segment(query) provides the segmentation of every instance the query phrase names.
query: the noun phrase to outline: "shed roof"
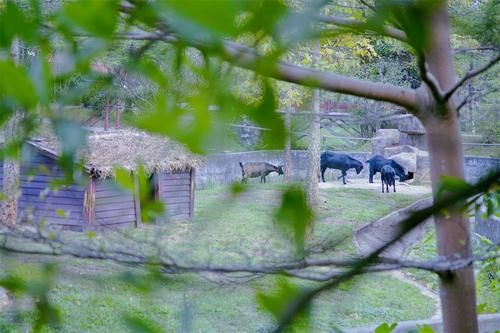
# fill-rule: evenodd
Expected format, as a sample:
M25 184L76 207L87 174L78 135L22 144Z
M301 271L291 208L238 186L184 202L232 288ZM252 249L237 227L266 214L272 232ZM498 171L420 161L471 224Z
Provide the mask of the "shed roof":
M118 129L120 130L98 131L90 132L87 137L87 144L78 154L78 158L82 160L89 172L101 178L112 177L114 167L120 167L132 171L136 171L141 164L147 172L162 171L170 172L186 170L200 166L203 162L203 158L190 152L186 147L179 143L167 138L148 134L143 132L131 129ZM56 137L33 138L28 141L30 145L51 156L56 157L60 155L61 147Z

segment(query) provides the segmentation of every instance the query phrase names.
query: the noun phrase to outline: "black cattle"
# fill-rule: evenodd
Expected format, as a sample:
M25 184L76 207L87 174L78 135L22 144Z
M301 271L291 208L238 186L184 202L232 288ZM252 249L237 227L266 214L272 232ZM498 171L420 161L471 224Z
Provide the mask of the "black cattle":
M373 177L376 173L381 171L382 167L386 165L390 165L394 169L396 174L399 178L400 182L406 180L406 175L403 167L399 164L393 160L385 158L379 155L376 155L370 159L365 162L370 164L369 171L369 183L373 183Z
M324 175L325 170L328 168L341 170L342 174L338 179L343 178L343 184L346 184L345 178L347 170L354 168L358 175L363 168L363 163L345 154L336 153L330 152L323 152L320 157L321 177L324 183L325 182Z
M382 189L382 193L384 193L384 183L386 187L386 192L389 193L389 187L393 185L394 191L395 192L396 192L395 183L396 172L394 168L392 166L388 165L384 165L381 169L381 173Z
M249 162L244 164L241 162L239 162L242 172L242 183L246 183L249 178L261 177L260 182L266 183L266 177L272 172L277 172L279 176L284 174L282 166L275 166L271 164L264 162Z

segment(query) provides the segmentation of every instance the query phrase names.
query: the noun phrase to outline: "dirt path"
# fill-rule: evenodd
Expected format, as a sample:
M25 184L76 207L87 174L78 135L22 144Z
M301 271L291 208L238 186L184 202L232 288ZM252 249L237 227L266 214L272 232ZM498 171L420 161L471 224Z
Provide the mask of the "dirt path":
M368 183L368 179L348 179L346 185L342 184L342 180L338 181L330 181L325 183L321 182L319 185L320 188L348 188L371 189L374 191L381 192L381 186L380 179L374 179L374 183ZM396 191L399 193L415 195L431 194L431 189L430 185L417 185L405 183L396 182Z
M417 210L430 205L432 203L431 199L422 199L413 204L408 207L393 212L376 221L366 225L355 231L353 241L360 254L367 255L377 248L391 239L398 230L398 223L403 220L409 211ZM402 257L408 247L417 242L427 233L432 221L428 221L406 235L383 253L384 256L396 258ZM390 273L398 279L414 286L424 295L434 300L436 305L436 310L431 319L437 319L441 318L441 310L440 301L438 295L434 292L418 282L410 278L401 271L394 271ZM423 191L423 189L418 189L414 192Z
M2 288L0 288L0 310L8 306L10 302L9 303L9 299L6 293L6 290Z
M436 310L433 316L428 319L442 319L441 305L438 293L437 294L420 283L412 279L402 272L400 271L392 271L391 275L400 280L412 285L418 289L424 295L434 300L436 306Z

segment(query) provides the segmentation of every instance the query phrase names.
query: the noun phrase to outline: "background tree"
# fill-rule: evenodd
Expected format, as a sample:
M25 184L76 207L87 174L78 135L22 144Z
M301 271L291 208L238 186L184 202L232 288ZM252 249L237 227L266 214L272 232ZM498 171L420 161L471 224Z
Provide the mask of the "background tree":
M11 153L5 156L3 163L3 197L0 203L0 223L12 226L16 224L17 220L17 202L19 182L20 167L19 163L20 153L16 146ZM4 131L4 144L8 145L13 143L16 144L16 140L19 140L19 136L22 114L19 110L15 110L14 113L6 123ZM20 41L16 40L12 42L11 51L12 57L17 65L21 63L22 46Z

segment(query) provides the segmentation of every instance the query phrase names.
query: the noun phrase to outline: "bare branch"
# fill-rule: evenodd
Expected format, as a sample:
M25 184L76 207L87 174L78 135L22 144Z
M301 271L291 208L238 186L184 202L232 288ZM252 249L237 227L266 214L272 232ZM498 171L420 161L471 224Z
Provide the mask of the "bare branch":
M473 95L470 95L466 96L463 100L457 107L457 112L459 112L461 108L465 106L468 102L470 98L475 97L473 98L478 99L500 90L500 88L496 88L489 90L480 94L472 96Z
M421 53L417 58L418 66L420 73L421 78L424 83L428 86L435 100L440 103L443 102L443 95L444 93L440 86L440 85L436 78L429 72L427 64L425 60L425 56Z
M273 65L269 64L266 57L258 53L252 48L230 41L223 41L221 45L215 45L199 40L191 40L190 46L209 53L215 53L224 60L236 66L254 71L262 75L279 80L314 88L382 101L388 102L405 107L410 111L415 109L416 103L416 95L415 90L392 85L373 82L342 75L315 70L294 65L288 62L280 61ZM179 39L172 33L161 33L135 32L133 33L116 33L115 38L119 39L142 40L161 40L168 43L175 44L180 43Z
M373 11L376 12L376 10L375 6L372 5L367 2L369 1L364 0L360 0L361 3Z
M498 62L500 61L500 52L499 54L484 66L476 70L467 72L465 76L460 80L447 92L443 95L443 99L444 101L448 101L451 97L464 83L478 75L486 71L492 67Z
M378 33L388 37L390 37L406 43L407 41L407 37L405 32L401 30L394 27L388 26L384 26L379 29L373 29L372 27L368 26L366 22L360 21L355 19L335 16L327 16L321 15L317 17L318 22L319 21L326 24L332 24L340 27L347 28L359 31L370 31Z
M500 51L500 47L498 46L480 46L482 47L467 48L461 47L463 48L456 48L452 51L455 53L473 52L478 51L496 51L496 52Z

